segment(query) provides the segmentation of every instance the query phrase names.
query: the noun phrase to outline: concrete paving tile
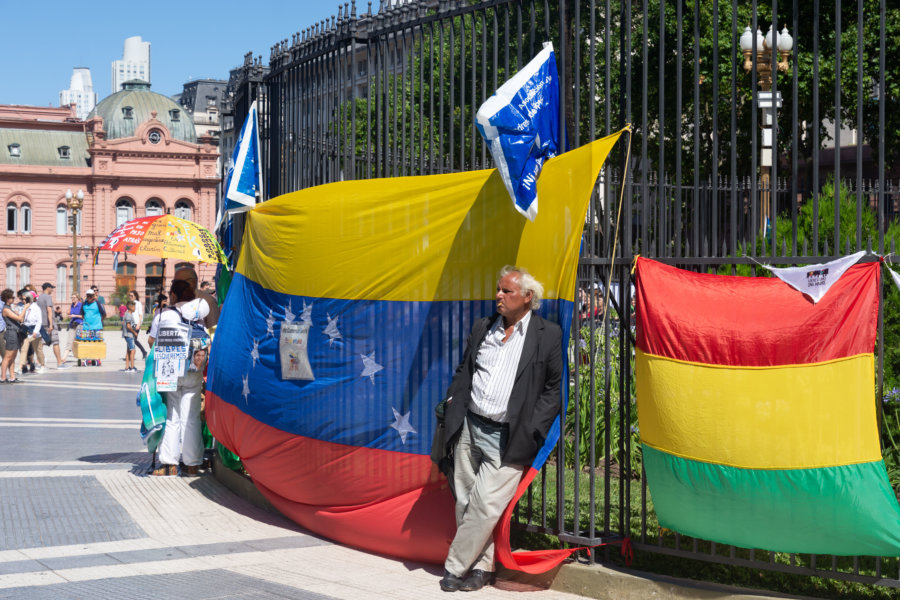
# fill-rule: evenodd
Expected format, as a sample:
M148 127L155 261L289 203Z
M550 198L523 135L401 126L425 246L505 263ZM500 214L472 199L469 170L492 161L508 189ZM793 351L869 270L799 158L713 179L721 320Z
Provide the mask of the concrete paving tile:
M21 573L44 571L48 568L42 562L31 560L20 560L18 561L10 561L0 563L0 576Z
M68 569L72 569L88 567L105 566L122 564L123 563L111 555L105 554L92 554L85 555L51 558L41 560L40 563L43 564L45 569L51 570L57 572Z
M144 549L111 553L110 556L121 563L130 564L144 562L173 560L187 558L188 554L177 548L170 547L162 548Z
M10 574L0 577L0 589L6 589L27 586L42 586L57 583L62 583L67 580L54 572L43 570L45 571L27 572L14 574ZM20 596L5 596L12 598L22 598L21 594Z

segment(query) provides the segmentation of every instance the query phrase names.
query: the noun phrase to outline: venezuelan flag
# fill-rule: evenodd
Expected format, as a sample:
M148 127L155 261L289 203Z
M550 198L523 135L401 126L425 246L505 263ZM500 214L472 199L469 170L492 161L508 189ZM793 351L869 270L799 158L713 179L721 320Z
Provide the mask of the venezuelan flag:
M215 437L240 456L256 485L280 511L308 529L349 545L404 558L442 563L455 530L453 502L444 478L429 461L435 422L433 409L444 395L475 319L494 313L497 273L505 263L526 267L546 286L541 315L560 323L567 335L572 315L577 258L587 207L602 164L619 133L547 161L539 182L540 216L532 223L515 211L497 170L333 183L285 195L256 206L248 215L240 259L219 322L208 369L207 420ZM278 349L280 324L289 321L309 324L307 351L314 380L283 379ZM558 422L538 460L541 465L558 438Z
M637 264L637 328L636 373L638 412L646 475L660 525L691 536L744 547L796 553L897 556L900 552L900 511L880 453L874 386L874 355L880 280L879 262L851 266L817 305L778 279L722 276L692 273L639 257Z

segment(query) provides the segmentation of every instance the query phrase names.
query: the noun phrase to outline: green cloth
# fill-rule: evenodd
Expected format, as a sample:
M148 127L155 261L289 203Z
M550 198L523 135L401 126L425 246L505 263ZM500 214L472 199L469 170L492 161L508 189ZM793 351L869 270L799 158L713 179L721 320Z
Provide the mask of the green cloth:
M883 460L839 466L802 469L746 469L686 459L643 445L643 459L653 504L661 526L692 536L748 548L795 553L890 556L900 556L900 508L889 481Z
M164 397L156 390L156 381L154 373L154 347L151 347L145 362L145 366L142 383L138 396L137 402L142 414L141 435L148 449L151 453L155 452L161 440L164 431L167 412Z

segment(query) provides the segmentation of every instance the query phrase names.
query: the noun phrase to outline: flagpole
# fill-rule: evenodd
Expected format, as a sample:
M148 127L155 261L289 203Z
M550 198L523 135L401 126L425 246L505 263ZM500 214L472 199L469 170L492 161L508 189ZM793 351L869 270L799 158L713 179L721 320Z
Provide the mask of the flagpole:
M263 182L264 178L263 176L261 147L260 145L261 131L259 125L259 113L257 100L254 100L251 110L255 121L256 137L256 150L257 160L259 161L258 170L259 175L258 180L258 185L259 195L258 202L262 202L265 201L264 189Z

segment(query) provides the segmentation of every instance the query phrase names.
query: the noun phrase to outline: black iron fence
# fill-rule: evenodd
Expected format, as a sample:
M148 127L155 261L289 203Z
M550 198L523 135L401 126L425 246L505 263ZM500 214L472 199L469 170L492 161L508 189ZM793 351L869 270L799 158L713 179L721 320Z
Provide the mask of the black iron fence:
M695 270L752 270L751 257L778 264L821 262L858 249L889 253L900 233L900 148L885 139L900 131L900 99L896 91L900 40L887 34L900 28L900 9L886 6L886 0L736 2L581 0L430 1L339 6L336 15L273 45L266 74L260 62L248 57L234 89L233 117L238 128L252 99L259 99L266 197L337 180L437 173L491 167L491 160L473 125L479 105L550 40L555 46L559 71L563 146L575 147L633 124L631 163L626 165L624 137L601 174L587 220L579 276L579 318L574 330L570 411L558 452L518 509L519 524L527 530L555 534L566 544L594 544L631 537L639 550L766 569L900 587L898 558L779 555L679 536L658 527L642 474L630 360L633 353L630 266L636 253ZM878 386L883 382L884 329L879 319ZM614 288L609 307L600 293L611 273ZM791 32L767 42L753 31Z

